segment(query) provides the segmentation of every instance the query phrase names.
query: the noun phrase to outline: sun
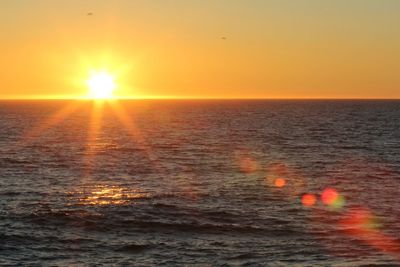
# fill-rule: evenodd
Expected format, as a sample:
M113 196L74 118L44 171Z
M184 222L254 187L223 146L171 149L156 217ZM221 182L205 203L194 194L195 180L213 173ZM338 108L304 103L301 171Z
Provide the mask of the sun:
M91 73L87 81L87 84L89 88L89 96L90 98L101 99L106 99L113 98L113 92L116 87L116 85L114 81L114 77L109 73L106 71L102 71L98 72L95 72Z

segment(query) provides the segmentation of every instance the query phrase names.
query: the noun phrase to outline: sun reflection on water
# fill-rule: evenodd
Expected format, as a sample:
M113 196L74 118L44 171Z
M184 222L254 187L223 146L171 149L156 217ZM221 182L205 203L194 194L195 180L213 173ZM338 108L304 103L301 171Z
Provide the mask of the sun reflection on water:
M87 192L77 192L81 195L78 199L80 204L85 205L123 205L128 204L141 199L145 199L149 197L149 193L144 192L138 189L132 189L124 187L103 185L96 185L91 191Z

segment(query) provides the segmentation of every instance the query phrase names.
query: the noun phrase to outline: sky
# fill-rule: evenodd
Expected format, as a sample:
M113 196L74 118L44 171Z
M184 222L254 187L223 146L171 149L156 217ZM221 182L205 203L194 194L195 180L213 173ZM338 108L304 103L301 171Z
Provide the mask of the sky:
M72 98L86 96L87 90L86 81L91 71L104 70L114 75L117 86L115 94L121 97L144 98L400 98L400 1L394 0L176 0L73 0L64 1L43 0L2 0L0 12L0 98Z

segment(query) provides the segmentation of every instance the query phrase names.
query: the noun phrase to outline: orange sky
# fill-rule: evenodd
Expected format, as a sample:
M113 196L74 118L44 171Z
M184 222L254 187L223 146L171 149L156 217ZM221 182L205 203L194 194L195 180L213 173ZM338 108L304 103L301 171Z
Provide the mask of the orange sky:
M119 0L72 0L64 1L42 0L3 0L0 12L0 98L44 98L81 97L87 95L86 80L90 70L105 69L116 76L117 89L115 94L122 97L243 98L400 98L400 0L292 0L245 0L171 0L167 1L145 0L141 1Z

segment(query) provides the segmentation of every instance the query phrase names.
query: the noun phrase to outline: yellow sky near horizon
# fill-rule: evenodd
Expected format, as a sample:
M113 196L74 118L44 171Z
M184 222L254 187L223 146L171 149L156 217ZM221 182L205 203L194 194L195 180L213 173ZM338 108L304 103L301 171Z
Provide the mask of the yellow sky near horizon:
M0 98L46 98L81 97L87 94L86 81L91 70L106 70L114 75L117 85L115 93L119 97L149 98L166 97L175 98L400 98L400 0L325 0L269 0L201 0L138 1L120 0L55 1L47 0L3 0L0 6Z

